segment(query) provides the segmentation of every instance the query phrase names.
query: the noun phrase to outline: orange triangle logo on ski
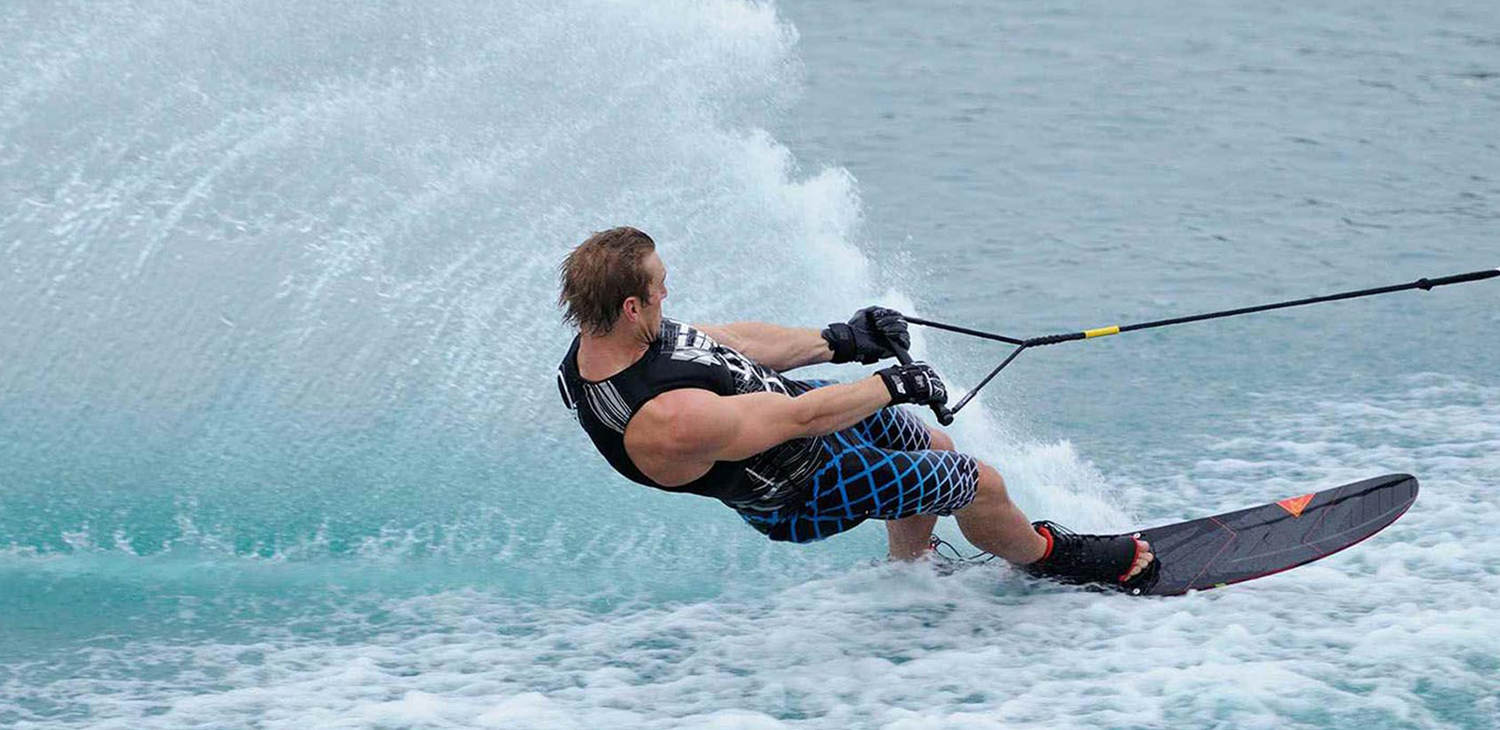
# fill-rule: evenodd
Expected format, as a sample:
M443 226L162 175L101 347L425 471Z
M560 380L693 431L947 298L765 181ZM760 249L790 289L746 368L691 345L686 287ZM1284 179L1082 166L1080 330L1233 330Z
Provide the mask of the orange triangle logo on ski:
M1281 500L1275 503L1295 517L1300 517L1304 509L1313 498L1315 494L1306 494L1297 497L1293 497Z

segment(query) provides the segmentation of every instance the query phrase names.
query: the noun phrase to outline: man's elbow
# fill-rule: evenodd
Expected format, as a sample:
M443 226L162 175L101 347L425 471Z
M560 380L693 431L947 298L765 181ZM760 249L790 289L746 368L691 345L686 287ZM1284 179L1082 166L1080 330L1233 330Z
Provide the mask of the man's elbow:
M812 399L798 398L789 398L789 416L787 420L788 438L805 438L822 434L825 419L816 406Z

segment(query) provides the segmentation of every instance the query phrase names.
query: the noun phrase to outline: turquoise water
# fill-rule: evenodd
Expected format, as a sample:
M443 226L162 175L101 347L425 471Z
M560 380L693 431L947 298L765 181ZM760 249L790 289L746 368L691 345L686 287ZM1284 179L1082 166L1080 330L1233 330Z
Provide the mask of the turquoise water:
M0 6L0 451L0 726L26 728L802 728L1177 727L1494 728L1500 725L1500 344L1500 285L1488 282L1063 345L1026 354L954 424L958 444L999 465L1027 512L1082 528L1122 528L1230 509L1395 470L1418 474L1424 490L1412 512L1374 540L1316 565L1229 590L1153 602L1038 585L997 567L949 576L880 563L883 533L874 525L811 547L770 545L711 502L643 491L610 474L557 402L551 371L568 338L552 306L556 261L590 230L631 222L656 236L675 283L668 313L699 322L749 318L819 326L871 301L1023 337L1500 266L1500 11L1488 3L1159 6L703 2L194 3L140 0ZM1005 353L999 345L921 331L915 348L964 391Z

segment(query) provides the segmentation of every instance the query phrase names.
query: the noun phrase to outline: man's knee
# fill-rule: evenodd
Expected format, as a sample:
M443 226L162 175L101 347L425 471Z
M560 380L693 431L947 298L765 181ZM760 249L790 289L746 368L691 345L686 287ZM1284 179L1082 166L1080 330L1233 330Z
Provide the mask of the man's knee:
M978 476L975 497L970 506L983 504L989 508L1006 506L1010 501L1004 480L998 471L991 466L981 461L976 460L978 468Z
M953 440L944 432L935 428L928 427L930 438L930 450L951 451L955 450L955 446Z

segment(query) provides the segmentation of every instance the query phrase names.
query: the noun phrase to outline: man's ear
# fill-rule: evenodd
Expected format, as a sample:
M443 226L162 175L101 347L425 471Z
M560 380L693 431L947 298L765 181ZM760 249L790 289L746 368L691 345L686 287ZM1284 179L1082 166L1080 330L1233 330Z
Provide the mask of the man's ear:
M631 296L626 298L622 304L622 315L633 321L639 318L642 311L641 302L639 297Z

